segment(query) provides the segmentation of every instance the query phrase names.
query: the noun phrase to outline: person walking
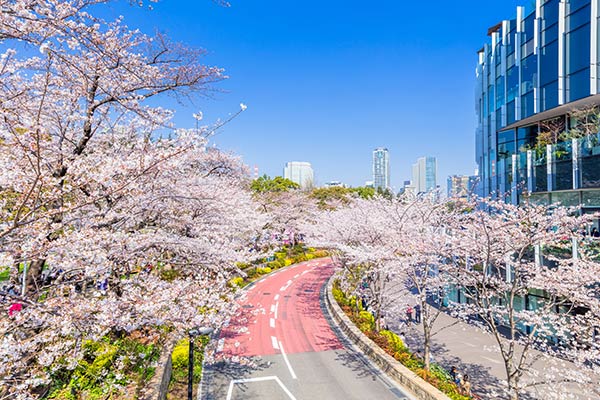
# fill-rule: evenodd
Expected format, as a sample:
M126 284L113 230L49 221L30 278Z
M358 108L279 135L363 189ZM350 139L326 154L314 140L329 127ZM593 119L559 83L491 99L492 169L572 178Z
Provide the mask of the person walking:
M406 314L407 324L408 326L413 320L413 310L411 306L408 306L406 310Z
M418 324L422 323L421 322L421 306L418 304L416 304L414 308L415 312L415 322Z

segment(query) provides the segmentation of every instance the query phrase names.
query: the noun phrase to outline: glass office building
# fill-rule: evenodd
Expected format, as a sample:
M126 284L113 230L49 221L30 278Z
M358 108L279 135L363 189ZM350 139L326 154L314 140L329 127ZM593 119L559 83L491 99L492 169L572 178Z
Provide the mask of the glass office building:
M372 168L373 178L373 182L374 188L384 190L390 188L390 167L389 152L387 148L376 148L373 152Z
M478 126L476 133L476 158L479 172L478 195L499 198L517 204L527 198L538 203L561 203L568 206L582 204L587 211L600 210L600 113L597 107L600 103L599 71L598 22L600 17L598 0L537 0L530 11L518 6L515 19L503 21L487 31L491 39L478 53L476 103Z

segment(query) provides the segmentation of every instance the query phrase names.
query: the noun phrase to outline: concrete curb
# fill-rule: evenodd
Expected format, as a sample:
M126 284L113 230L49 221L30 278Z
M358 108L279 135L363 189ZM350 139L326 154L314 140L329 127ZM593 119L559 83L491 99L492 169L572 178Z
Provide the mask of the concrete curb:
M166 397L171 376L172 368L172 361L171 356L175 346L178 341L176 337L172 336L166 340L157 364L155 374L149 382L147 386L148 389L140 399L147 400L164 400Z
M361 351L386 374L400 385L410 391L417 400L450 400L450 398L390 356L370 339L361 332L345 314L333 297L332 289L335 276L334 274L327 283L325 302L328 310L336 324Z

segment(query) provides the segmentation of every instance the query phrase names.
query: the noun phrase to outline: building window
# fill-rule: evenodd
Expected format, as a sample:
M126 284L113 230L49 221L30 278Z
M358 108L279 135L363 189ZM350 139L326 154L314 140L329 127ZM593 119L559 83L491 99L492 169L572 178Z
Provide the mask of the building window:
M537 77L537 55L532 55L523 60L521 67L522 71L521 94L523 95L533 90L536 85Z
M542 98L542 111L548 110L558 106L558 81L554 81L546 85L541 88Z
M522 96L521 101L521 117L524 118L528 117L534 114L534 98L533 91L530 92Z

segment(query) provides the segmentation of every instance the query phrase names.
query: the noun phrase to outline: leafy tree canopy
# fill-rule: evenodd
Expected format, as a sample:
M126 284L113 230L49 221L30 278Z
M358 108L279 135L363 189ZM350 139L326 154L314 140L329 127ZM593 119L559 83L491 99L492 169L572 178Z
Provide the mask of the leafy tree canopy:
M298 184L288 179L278 176L271 178L266 174L252 181L251 186L251 190L256 193L277 192L287 192L291 190L296 190L300 188Z

